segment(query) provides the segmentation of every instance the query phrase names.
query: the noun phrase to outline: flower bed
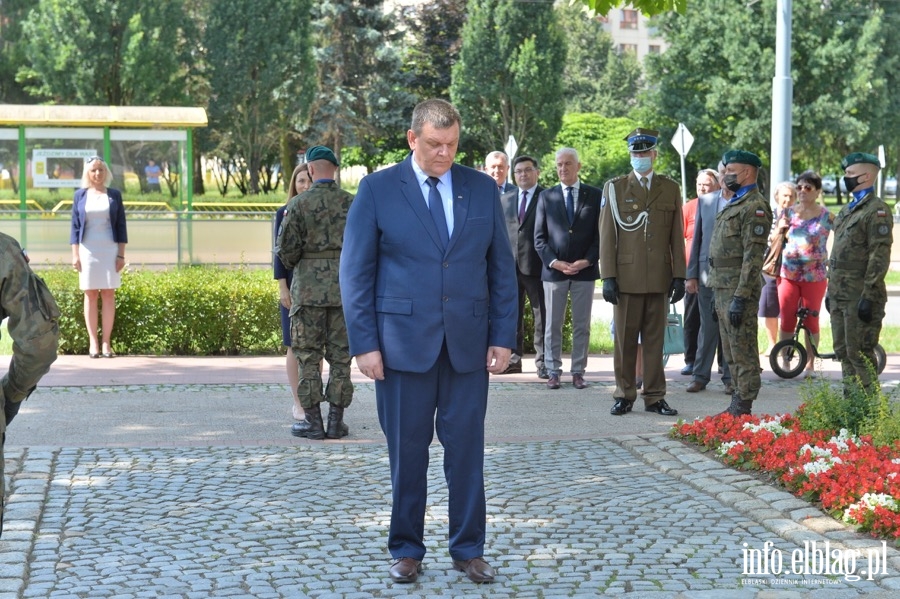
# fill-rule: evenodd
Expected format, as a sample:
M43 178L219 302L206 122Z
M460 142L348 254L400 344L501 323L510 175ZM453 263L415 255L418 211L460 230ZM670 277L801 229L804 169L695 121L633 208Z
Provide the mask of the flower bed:
M673 437L692 442L714 452L727 464L740 469L759 470L770 474L796 495L817 503L834 517L879 537L891 539L900 547L900 441L891 446L875 447L868 436L855 437L843 429L836 435L829 431L803 431L796 417L790 415L734 417L726 413L687 423L680 422L670 431Z

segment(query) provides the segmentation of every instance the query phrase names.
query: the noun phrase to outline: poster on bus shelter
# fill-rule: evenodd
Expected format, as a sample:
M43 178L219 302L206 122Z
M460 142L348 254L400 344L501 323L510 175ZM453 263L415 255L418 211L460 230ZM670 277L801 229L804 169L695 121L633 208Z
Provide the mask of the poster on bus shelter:
M32 174L34 187L55 188L76 188L80 187L84 163L87 158L98 155L97 151L93 149L34 149L32 155Z

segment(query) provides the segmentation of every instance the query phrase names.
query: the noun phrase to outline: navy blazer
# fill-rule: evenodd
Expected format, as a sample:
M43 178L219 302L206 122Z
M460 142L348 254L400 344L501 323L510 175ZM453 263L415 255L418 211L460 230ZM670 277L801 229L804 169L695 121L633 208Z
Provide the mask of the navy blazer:
M128 243L124 205L120 191L109 187L106 192L108 196L110 205L110 220L112 227L113 240L117 243ZM70 245L82 243L84 233L85 211L85 206L87 189L83 188L75 191L72 210L72 218L70 236Z
M581 182L579 186L578 196L575 207L575 219L573 225L569 224L565 204L565 200L561 184L548 189L539 194L534 233L535 237L534 245L543 262L542 281L559 282L567 280L592 281L599 279L599 249L600 245L599 222L601 190ZM550 267L551 261L560 260L571 263L584 258L591 264L574 275L570 276Z
M273 268L275 280L285 279L288 287L291 287L293 275L293 270L286 268L278 256L274 251L275 240L277 239L282 222L286 211L287 205L285 204L276 211L274 223L273 250Z
M518 312L516 271L496 184L489 176L455 163L451 168L454 224L448 245L444 249L415 173L411 153L403 162L363 177L347 218L340 263L340 285L351 356L380 350L385 367L399 371L425 373L435 364L445 342L453 369L461 373L484 370L488 346L511 348L515 346Z

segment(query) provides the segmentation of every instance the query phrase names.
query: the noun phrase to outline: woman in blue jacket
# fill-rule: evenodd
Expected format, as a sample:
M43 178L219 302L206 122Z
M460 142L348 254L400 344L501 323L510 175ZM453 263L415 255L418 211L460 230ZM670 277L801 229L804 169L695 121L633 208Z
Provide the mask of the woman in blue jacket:
M115 316L115 291L121 284L120 272L125 267L125 247L127 243L127 233L124 207L121 192L108 187L112 181L112 174L108 166L100 157L95 156L86 160L80 188L74 194L70 240L73 268L80 273L79 284L84 293L84 316L90 340L89 354L91 358L114 357L110 342ZM98 326L99 304L102 300L102 346L98 338Z

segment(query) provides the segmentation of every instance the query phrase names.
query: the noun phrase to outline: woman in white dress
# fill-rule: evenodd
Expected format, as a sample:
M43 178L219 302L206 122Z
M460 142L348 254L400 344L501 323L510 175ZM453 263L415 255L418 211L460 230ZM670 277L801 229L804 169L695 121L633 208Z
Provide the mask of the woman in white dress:
M72 249L73 268L80 273L79 280L80 287L84 292L84 316L90 340L89 354L91 358L114 357L110 342L115 316L115 291L121 284L120 272L125 265L125 249L127 242L127 233L122 195L119 191L108 187L112 180L112 174L107 164L98 156L86 160L80 189L76 190L73 203L70 242ZM98 316L100 312L102 302L102 346L98 337Z

